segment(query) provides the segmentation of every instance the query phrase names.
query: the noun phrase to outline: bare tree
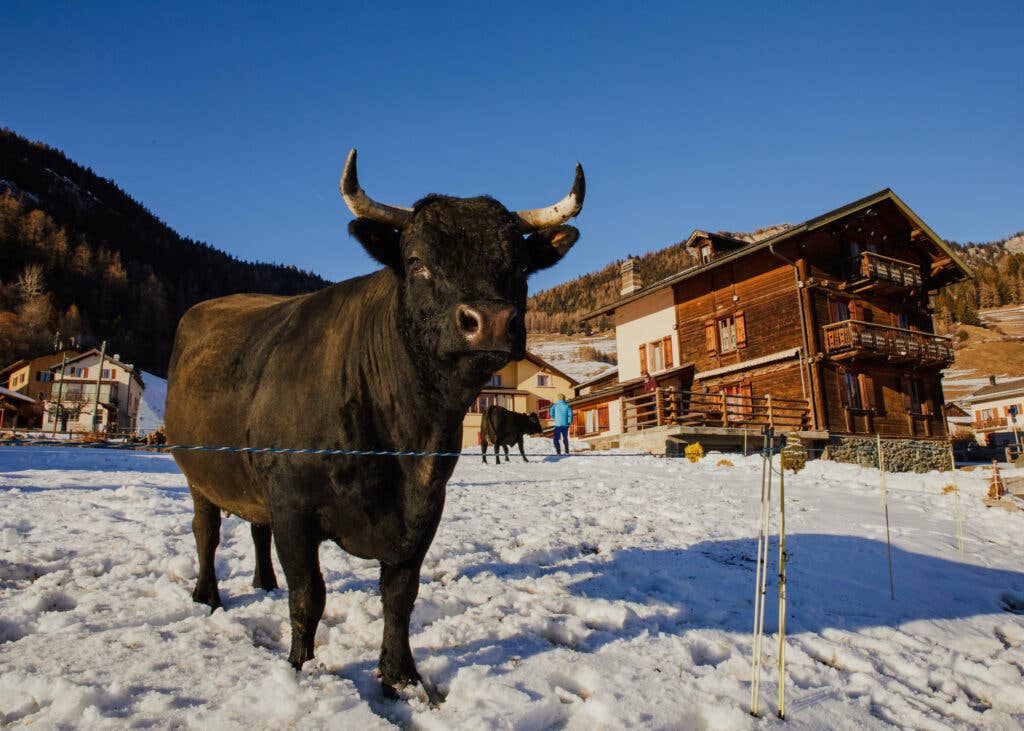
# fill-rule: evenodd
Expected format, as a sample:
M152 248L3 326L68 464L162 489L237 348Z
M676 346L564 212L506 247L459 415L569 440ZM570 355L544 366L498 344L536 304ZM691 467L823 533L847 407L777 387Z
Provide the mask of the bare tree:
M85 393L79 388L71 391L62 393L60 401L56 400L58 389L55 383L52 391L51 398L46 404L45 408L48 415L60 424L60 430L64 431L68 422L77 421L82 414L91 411L92 404Z
M29 302L38 298L45 293L45 281L43 272L43 268L40 264L34 263L26 266L22 273L16 281L15 286L23 302Z

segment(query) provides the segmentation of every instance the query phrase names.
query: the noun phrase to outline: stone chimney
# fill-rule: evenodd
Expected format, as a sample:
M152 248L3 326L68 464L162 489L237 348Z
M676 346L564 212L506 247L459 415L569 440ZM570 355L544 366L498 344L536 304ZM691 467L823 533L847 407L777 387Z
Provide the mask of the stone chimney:
M621 285L621 295L627 295L640 290L643 286L640 270L639 260L631 257L625 261L620 265Z
M989 381L991 386L995 386L996 384L996 375L990 373L989 377Z

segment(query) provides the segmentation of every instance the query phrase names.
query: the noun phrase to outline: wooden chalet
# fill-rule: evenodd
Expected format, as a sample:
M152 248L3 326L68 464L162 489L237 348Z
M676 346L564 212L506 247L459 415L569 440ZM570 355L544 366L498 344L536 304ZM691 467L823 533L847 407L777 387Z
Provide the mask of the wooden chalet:
M578 392L573 408L608 410L608 427L589 434L600 437L659 427L675 433L734 438L769 424L783 431L800 431L813 440L838 435L877 434L892 438L945 438L941 370L953 361L951 339L934 334L929 297L941 288L971 275L958 255L888 188L879 192L755 242L697 230L687 240L695 265L644 287L635 261L622 265L622 298L585 316L615 315L619 365L616 381Z

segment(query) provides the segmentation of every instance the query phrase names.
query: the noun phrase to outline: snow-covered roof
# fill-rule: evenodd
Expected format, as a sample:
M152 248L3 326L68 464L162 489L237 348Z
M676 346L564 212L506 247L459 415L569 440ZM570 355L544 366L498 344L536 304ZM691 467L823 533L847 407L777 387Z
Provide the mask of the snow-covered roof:
M0 387L0 397L7 397L24 401L28 403L36 403L36 400L28 396L16 391L14 391L4 387Z

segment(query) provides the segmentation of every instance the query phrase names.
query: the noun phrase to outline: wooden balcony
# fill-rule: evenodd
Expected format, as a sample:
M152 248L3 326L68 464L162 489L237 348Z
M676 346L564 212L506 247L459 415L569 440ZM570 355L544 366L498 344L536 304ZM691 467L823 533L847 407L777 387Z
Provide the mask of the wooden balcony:
M972 428L976 431L980 431L1004 429L1008 427L1008 421L1006 417L999 417L983 420L977 420L972 423Z
M859 261L855 261L855 270L849 280L843 285L844 289L853 292L876 291L876 292L920 289L923 283L920 267L913 263L881 255L873 252L865 251L860 254Z
M940 367L946 367L953 362L954 356L950 338L929 333L880 325L854 320L847 320L823 327L823 340L826 355L834 360L843 360L856 358L882 360L895 364L902 363Z
M658 426L695 426L745 429L754 429L769 425L781 430L802 430L808 428L810 414L809 403L803 400L773 399L770 395L753 397L722 392L694 392L659 388L654 392L623 400L623 426L626 431L635 431Z

